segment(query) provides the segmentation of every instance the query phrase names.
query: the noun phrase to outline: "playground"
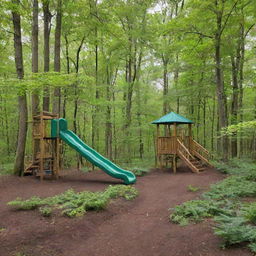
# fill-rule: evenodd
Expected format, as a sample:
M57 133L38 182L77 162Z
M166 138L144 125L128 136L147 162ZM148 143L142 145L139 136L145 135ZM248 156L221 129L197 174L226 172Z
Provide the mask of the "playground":
M4 176L0 178L0 201L1 207L0 216L1 224L4 230L0 232L1 243L0 250L0 256L18 255L57 256L98 255L111 256L120 255L125 256L158 255L167 256L201 255L208 256L237 255L242 256L251 254L248 250L234 247L227 250L220 249L220 239L212 233L212 221L207 220L201 223L190 225L183 227L170 223L168 209L186 201L197 198L202 192L208 189L210 184L217 182L225 177L216 170L209 168L199 176L193 173L185 166L179 166L176 174L172 174L170 169L161 170L157 168L144 177L138 177L135 186L139 191L139 195L134 201L126 201L122 199L114 200L105 210L97 212L88 212L85 216L72 219L58 215L48 218L42 217L37 211L15 211L5 204L16 197L29 198L33 195L44 197L56 195L71 188L77 191L87 190L92 191L101 191L109 185L121 184L120 182L99 170L85 174L74 170L68 170L60 180L48 180L41 182L33 177L22 177ZM187 190L188 185L198 186L203 190L192 192Z

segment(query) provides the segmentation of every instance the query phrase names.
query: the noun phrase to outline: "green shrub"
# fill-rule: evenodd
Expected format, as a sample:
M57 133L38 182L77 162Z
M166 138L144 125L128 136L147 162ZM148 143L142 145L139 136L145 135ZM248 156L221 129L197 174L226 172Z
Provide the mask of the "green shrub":
M124 198L127 200L131 200L137 197L138 195L138 190L137 190L132 186L116 185L114 186L110 185L105 192L105 194L106 194L111 198L123 197Z
M249 249L254 253L256 253L256 242L252 242L254 243L250 243L248 246Z
M87 211L92 210L96 211L100 210L105 209L110 200L113 198L123 197L127 200L132 200L138 195L138 191L134 187L130 186L121 185L109 186L105 191L101 192L93 192L85 191L76 193L72 188L59 195L42 199L38 197L33 197L27 200L23 200L19 198L14 201L8 203L8 205L11 205L21 210L32 210L38 208L41 214L46 217L50 216L52 214L53 208L58 208L62 209L62 214L69 217L75 217L84 215Z
M31 210L35 209L44 204L44 201L39 197L34 196L34 197L31 198L27 200L22 200L21 198L17 198L17 199L8 203L8 205L13 206L19 210Z
M42 216L46 217L50 217L52 214L52 208L45 206L44 207L40 207L39 209L39 213L40 212Z
M170 216L170 220L175 223L177 223L183 225L187 224L190 221L194 222L198 222L205 218L211 217L219 214L225 212L222 208L221 202L216 202L205 200L192 200L187 202L186 202L181 205L177 206L174 208L172 213Z
M191 185L188 185L187 190L191 192L196 192L200 190L200 189L201 188L197 187Z
M256 194L256 182L254 182L247 180L245 176L238 176L234 175L229 177L218 183L214 185L212 185L210 191L203 194L203 198L208 199L213 199L218 200L230 198L230 199L234 199L240 197L246 197L255 196Z
M242 214L246 220L253 223L254 224L256 224L256 203L254 202L255 203L246 204L242 209Z
M256 227L246 224L246 220L242 217L238 216L233 217L229 216L222 215L213 219L218 223L214 229L215 234L219 236L223 239L223 247L226 247L234 244L238 244L244 242L249 242L256 241Z

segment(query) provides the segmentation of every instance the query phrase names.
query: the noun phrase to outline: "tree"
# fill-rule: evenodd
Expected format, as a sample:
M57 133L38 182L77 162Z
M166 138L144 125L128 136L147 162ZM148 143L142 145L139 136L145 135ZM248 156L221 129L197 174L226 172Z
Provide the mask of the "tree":
M32 71L33 73L37 73L38 71L38 31L39 30L38 25L38 0L34 0L33 3L33 11L32 30L32 41L31 39L32 45ZM38 111L39 113L39 99L38 90L37 90L33 92L32 97L32 115L35 115Z
M54 56L54 71L56 72L60 72L61 68L60 52L61 48L61 40L62 14L62 0L58 0L57 3L57 13L56 20L55 37ZM53 109L53 113L60 114L61 96L61 89L62 88L58 87L54 89L54 94Z
M26 143L27 129L27 103L26 92L21 87L20 94L18 98L19 124L18 139L14 169L14 173L17 174L22 175L24 168L25 147ZM24 78L23 53L22 50L21 27L21 20L19 12L20 8L20 0L12 0L12 2L15 7L12 11L12 17L14 32L14 43L15 57L16 71L18 79L21 80Z

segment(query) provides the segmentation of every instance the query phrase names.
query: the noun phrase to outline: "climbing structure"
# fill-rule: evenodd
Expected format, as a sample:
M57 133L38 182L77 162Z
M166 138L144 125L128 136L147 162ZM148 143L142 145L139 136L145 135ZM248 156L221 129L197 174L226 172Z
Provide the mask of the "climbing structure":
M58 116L54 114L47 112L43 111L37 115L33 116L32 126L33 146L33 157L31 162L27 166L24 173L25 175L32 174L36 176L40 176L41 181L44 177L49 176L57 178L59 177L60 165L60 139L57 137L51 137L51 120L58 118Z
M152 124L157 124L156 149L156 165L162 167L167 164L171 161L174 173L176 172L177 166L177 159L181 159L193 172L198 173L204 170L206 165L210 165L209 160L209 152L201 145L193 139L192 134L192 121L180 115L173 112L171 112L164 116L159 119L152 122ZM164 129L164 136L160 136L160 125L162 125ZM182 129L181 126L185 124L188 124L188 129Z

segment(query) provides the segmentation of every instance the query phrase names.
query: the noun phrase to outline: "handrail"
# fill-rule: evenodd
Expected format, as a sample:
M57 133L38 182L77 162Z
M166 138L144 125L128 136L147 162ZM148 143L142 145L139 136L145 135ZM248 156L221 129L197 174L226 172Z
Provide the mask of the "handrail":
M188 160L190 156L193 160L194 159L193 155L192 155L182 142L178 139L177 140L178 151L182 151L181 152Z
M200 150L204 152L205 154L209 155L209 151L202 146L202 145L197 142L198 141L193 140L193 144L195 144L192 146L195 146ZM197 151L199 150L194 149Z

